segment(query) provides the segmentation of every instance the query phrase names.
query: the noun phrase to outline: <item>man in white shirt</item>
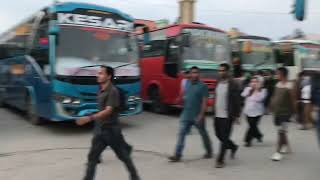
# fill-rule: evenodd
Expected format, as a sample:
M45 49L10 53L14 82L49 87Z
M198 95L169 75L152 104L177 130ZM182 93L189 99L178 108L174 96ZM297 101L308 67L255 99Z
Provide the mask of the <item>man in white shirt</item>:
M214 121L215 133L221 144L220 146L220 150L216 164L216 168L222 168L225 166L224 157L227 150L231 150L231 158L234 159L237 151L238 147L230 138L232 131L232 127L234 122L240 115L240 90L237 83L229 77L230 66L227 64L221 64L219 68L219 73L220 79L217 85L216 90L216 100L214 109L215 115Z

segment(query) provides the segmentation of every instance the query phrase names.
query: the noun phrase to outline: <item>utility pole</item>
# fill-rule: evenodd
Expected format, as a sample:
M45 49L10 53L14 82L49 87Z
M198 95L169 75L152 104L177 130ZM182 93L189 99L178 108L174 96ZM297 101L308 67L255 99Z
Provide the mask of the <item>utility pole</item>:
M194 22L194 14L195 16L194 9L194 5L196 1L197 0L178 0L180 8L180 23L186 24L190 24L190 23Z

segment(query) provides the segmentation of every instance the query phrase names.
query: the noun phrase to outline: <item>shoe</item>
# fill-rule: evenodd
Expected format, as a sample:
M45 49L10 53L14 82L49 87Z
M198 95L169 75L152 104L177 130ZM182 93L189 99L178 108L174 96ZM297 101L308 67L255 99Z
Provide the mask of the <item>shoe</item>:
M203 159L209 159L213 158L213 154L211 153L206 153L203 157Z
M306 126L302 126L298 129L301 130L308 130L308 129Z
M235 146L231 151L231 159L235 159L235 155L239 147L236 145Z
M134 176L130 178L132 179L130 180L141 180L139 176Z
M101 158L100 158L97 163L100 164L103 162Z
M218 168L224 168L225 167L225 163L223 162L217 162L215 167Z
M170 162L180 162L181 161L181 157L179 156L175 156L177 155L173 156L172 156L168 158Z
M280 161L282 159L282 155L278 152L277 152L273 154L271 158L271 160L276 161Z
M259 138L257 138L257 139L259 143L263 143L263 135Z
M288 146L282 146L282 147L280 151L281 154L288 154L289 153Z

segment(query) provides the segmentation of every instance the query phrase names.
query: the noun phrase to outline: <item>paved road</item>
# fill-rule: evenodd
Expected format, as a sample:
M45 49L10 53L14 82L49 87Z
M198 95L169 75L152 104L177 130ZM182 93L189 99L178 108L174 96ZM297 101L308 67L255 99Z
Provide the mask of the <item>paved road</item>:
M214 160L202 160L201 157L204 152L197 132L193 130L192 135L188 136L187 145L183 163L173 164L168 163L166 157L173 152L175 143L179 117L176 111L167 116L144 112L143 114L133 117L122 119L123 129L128 141L136 147L133 156L143 180L196 180L210 180L215 179L236 180L287 180L319 180L320 174L320 154L316 140L314 131L299 131L294 124L290 126L290 137L294 153L287 156L282 162L272 162L269 158L274 150L276 132L270 116L266 116L263 120L261 126L265 136L264 144L257 144L252 148L241 147L237 159L233 161L228 160L226 169L214 169ZM83 176L87 153L91 137L91 127L77 127L69 123L49 123L43 126L36 127L28 123L21 113L5 109L0 109L0 180L22 180L26 179L39 180L80 180ZM104 162L98 168L97 180L107 179L120 180L128 179L127 174L124 168L111 151L106 151L103 155ZM236 125L233 137L237 143L242 144L246 124L243 119L241 125ZM207 117L208 125L214 144L214 150L218 151L218 142L214 136L211 117Z

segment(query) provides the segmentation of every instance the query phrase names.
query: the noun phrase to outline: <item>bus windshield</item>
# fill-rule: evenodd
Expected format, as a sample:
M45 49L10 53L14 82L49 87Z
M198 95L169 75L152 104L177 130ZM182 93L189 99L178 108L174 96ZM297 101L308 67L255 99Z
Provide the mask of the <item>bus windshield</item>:
M259 40L255 40L257 41L252 41L252 52L248 53L242 51L241 56L241 63L244 65L252 65L256 66L269 65L274 65L275 63L275 58L273 52L272 45L271 47L271 42Z
M72 72L76 71L77 72L76 68L86 66L90 66L102 64L112 66L114 67L137 62L138 58L138 51L137 42L134 36L126 32L103 29L87 27L61 26L61 30L58 37L57 44L57 50L56 71L57 75L77 75ZM96 71L95 73L94 70L92 75L96 75Z
M306 69L311 69L318 68L316 69L320 68L320 49L309 49L305 52L307 53L301 58L303 68Z
M183 60L187 63L191 61L196 62L214 63L229 62L230 60L230 51L229 40L226 34L221 32L217 32L212 30L200 29L184 29L182 33L186 33L190 34L190 43L189 47L184 47L183 56Z

